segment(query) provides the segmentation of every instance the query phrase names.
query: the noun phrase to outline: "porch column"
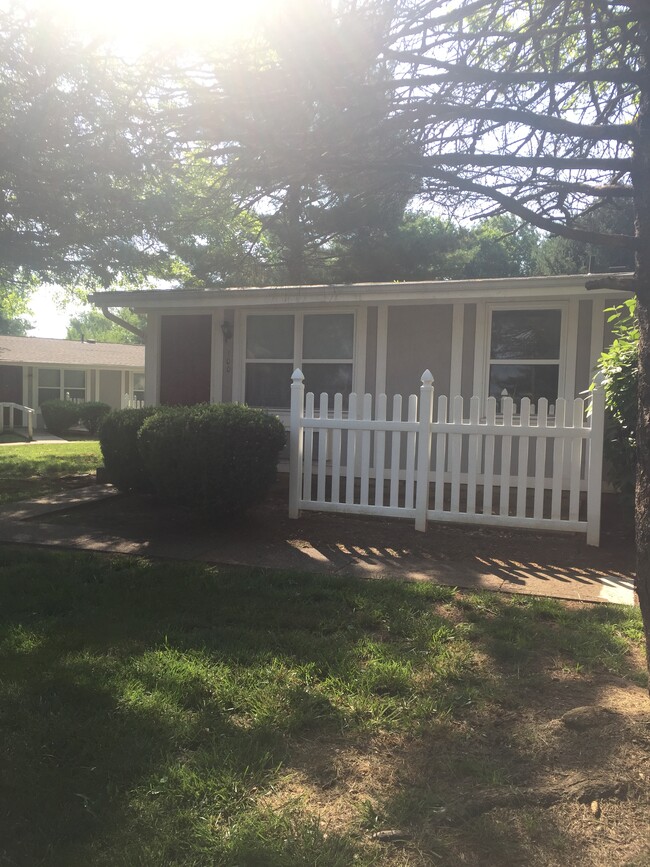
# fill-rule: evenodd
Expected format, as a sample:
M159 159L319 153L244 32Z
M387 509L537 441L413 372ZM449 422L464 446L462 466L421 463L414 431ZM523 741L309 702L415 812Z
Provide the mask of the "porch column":
M156 312L147 314L145 354L145 406L155 406L159 404L160 384L160 314Z

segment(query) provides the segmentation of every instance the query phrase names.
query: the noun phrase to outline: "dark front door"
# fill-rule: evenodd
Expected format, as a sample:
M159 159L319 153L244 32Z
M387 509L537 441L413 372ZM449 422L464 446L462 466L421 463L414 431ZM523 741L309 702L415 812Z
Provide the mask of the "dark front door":
M11 402L23 405L23 376L22 367L18 366L10 366L0 365L0 403L5 402Z
M210 401L211 366L212 315L162 315L161 323L160 403L164 405L189 405Z

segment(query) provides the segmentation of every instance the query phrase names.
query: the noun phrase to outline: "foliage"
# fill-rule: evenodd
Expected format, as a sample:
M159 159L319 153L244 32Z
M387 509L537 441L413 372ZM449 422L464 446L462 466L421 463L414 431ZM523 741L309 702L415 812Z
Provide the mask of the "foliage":
M278 456L285 443L285 430L278 418L263 411L233 404L208 405L204 404L188 407L173 407L154 415L143 424L138 436L140 452L154 492L162 499L181 503L194 508L210 517L220 518L241 513L265 497L276 477Z
M80 405L70 401L57 399L44 402L40 406L40 408L46 428L49 432L57 436L62 436L72 427L78 423L80 415Z
M97 435L105 419L111 411L111 407L106 403L98 401L89 401L78 405L79 415L79 419L84 426L88 429L89 434L93 437Z
M137 335L108 320L100 311L93 309L71 318L67 328L66 338L70 340L93 340L100 343L138 344L145 342ZM119 317L141 329L145 327L145 316L134 313L127 308L122 308L116 311Z
M150 488L149 482L138 447L137 434L144 422L155 412L157 408L145 407L146 408L115 410L106 416L99 432L99 440L107 476L110 482L122 491L144 491Z
M635 319L636 299L631 299L620 305L609 309L614 339L610 347L601 354L598 367L603 376L606 405L612 420L605 439L605 452L610 466L612 483L624 494L631 495L635 487L636 439L638 404L638 349L639 331Z
M0 335L21 336L25 336L31 325L27 320L20 318L6 317L0 309Z

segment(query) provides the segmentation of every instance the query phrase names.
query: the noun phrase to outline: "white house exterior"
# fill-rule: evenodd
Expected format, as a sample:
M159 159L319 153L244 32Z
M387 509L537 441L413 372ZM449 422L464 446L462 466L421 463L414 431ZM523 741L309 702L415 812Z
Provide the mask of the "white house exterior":
M534 403L538 397L574 399L588 387L594 366L607 338L605 309L623 300L623 293L603 290L587 292L584 275L555 277L265 288L97 293L92 300L100 306L129 306L147 316L145 401L149 404L193 402L194 397L215 402L237 401L289 414L291 372L298 366L304 371L306 389L378 394L408 394L416 386L424 369L432 370L436 393L481 397L483 412L488 395L507 392L516 400L527 393ZM170 394L169 381L175 376L179 392Z

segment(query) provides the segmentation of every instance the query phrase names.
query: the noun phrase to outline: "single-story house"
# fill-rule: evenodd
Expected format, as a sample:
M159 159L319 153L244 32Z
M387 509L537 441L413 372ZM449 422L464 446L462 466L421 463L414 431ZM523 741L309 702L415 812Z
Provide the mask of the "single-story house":
M284 456L284 468L290 468L290 515L309 509L414 518L418 530L432 519L586 532L589 544L599 544L604 405L600 389L590 417L584 400L598 357L608 340L607 309L628 296L612 288L587 291L585 275L453 281L99 293L90 299L104 309L127 306L146 316L145 401L149 405L240 402L277 413L290 431L290 448Z
M97 293L91 300L101 307L128 306L147 316L145 402L152 405L235 401L288 414L292 370L302 368L307 391L384 394L409 394L418 389L423 370L432 371L436 394L479 396L484 411L487 396L529 397L534 405L540 397L573 399L588 389L594 365L607 339L606 308L622 301L626 293L604 290L586 291L584 275L547 277L261 288Z
M134 400L144 399L145 367L145 346L33 337L0 336L0 403L10 403L38 409L43 402L53 399L67 399L79 401L102 401L117 409L124 405L125 395ZM37 415L36 427L40 426L41 416Z

